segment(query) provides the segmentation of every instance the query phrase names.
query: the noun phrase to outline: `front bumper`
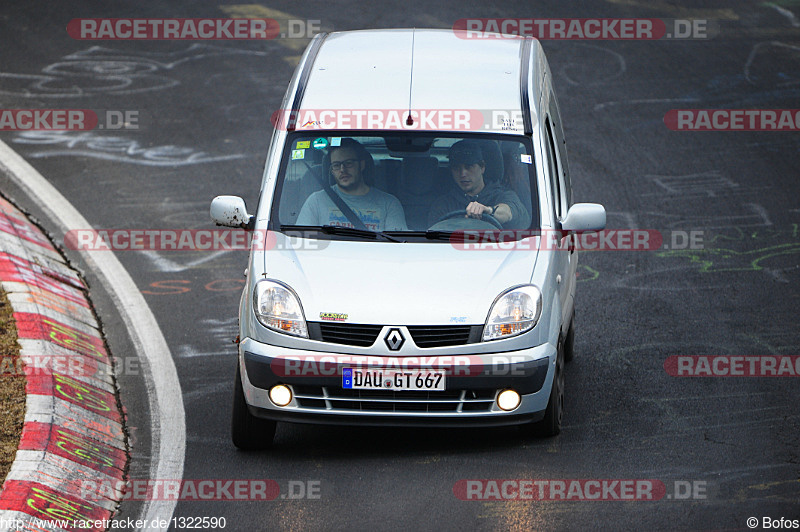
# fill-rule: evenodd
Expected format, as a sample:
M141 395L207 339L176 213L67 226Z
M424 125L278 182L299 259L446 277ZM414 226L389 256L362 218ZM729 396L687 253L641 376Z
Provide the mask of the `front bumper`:
M395 426L497 426L521 424L541 419L548 404L554 370L556 350L554 346L546 344L522 350L492 354L466 354L451 367L438 363L434 367L447 369L445 392L414 392L383 390L347 390L342 387L342 367L353 367L353 356L330 353L329 363L287 366L287 360L319 360L321 353L273 346L246 339L239 344L239 360L246 401L252 414L259 417L281 421L305 423ZM420 357L371 357L362 366L398 368L398 362L404 369L415 366ZM520 406L511 412L500 410L495 401L498 392L508 388L516 390L523 397ZM268 389L277 384L289 385L295 395L286 407L278 407L269 400ZM290 366L300 371L286 371Z

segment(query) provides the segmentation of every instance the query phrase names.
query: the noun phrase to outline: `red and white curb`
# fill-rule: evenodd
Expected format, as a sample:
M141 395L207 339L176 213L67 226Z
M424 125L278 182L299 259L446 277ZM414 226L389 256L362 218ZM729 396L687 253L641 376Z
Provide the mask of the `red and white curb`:
M0 283L7 294L14 312L27 380L24 426L15 460L0 492L0 530L76 530L74 523L111 519L123 493L87 494L86 486L122 484L128 459L122 423L123 415L118 406L110 358L86 296L86 287L78 275L69 267L44 234L10 203L0 197ZM104 530L90 527L81 530Z

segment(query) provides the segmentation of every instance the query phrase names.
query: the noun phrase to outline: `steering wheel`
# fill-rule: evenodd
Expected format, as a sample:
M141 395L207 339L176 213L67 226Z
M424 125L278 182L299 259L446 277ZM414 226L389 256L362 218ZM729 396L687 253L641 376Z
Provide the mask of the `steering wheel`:
M466 214L464 210L456 210L445 214L436 221L434 225L446 220L459 217L466 217ZM482 213L480 220L489 223L494 226L502 231L503 227L500 221L496 219L492 214Z

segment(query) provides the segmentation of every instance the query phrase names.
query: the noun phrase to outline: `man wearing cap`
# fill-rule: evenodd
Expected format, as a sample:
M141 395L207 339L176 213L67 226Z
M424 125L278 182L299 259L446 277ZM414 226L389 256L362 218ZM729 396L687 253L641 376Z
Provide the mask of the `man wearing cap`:
M483 214L491 215L508 228L519 229L526 229L530 222L530 216L516 193L503 187L496 182L485 183L484 176L486 165L480 145L475 141L463 140L452 145L449 154L449 162L451 174L458 188L453 190L437 199L432 205L428 221L431 226L447 213L463 209L466 217L481 219Z

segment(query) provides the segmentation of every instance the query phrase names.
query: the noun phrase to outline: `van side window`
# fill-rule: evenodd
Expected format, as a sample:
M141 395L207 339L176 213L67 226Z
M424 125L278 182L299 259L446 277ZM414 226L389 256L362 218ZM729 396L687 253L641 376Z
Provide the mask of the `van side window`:
M548 172L551 188L551 198L553 203L556 219L562 219L563 215L563 191L561 181L559 178L560 170L556 154L549 117L546 120L546 148L548 160Z
M550 123L552 136L554 144L554 150L557 156L557 165L561 182L562 198L564 201L562 204L562 209L565 213L573 203L572 195L572 191L567 160L566 145L564 139L564 133L560 123L556 121ZM550 108L550 117L560 117L557 101L554 94L551 93Z

